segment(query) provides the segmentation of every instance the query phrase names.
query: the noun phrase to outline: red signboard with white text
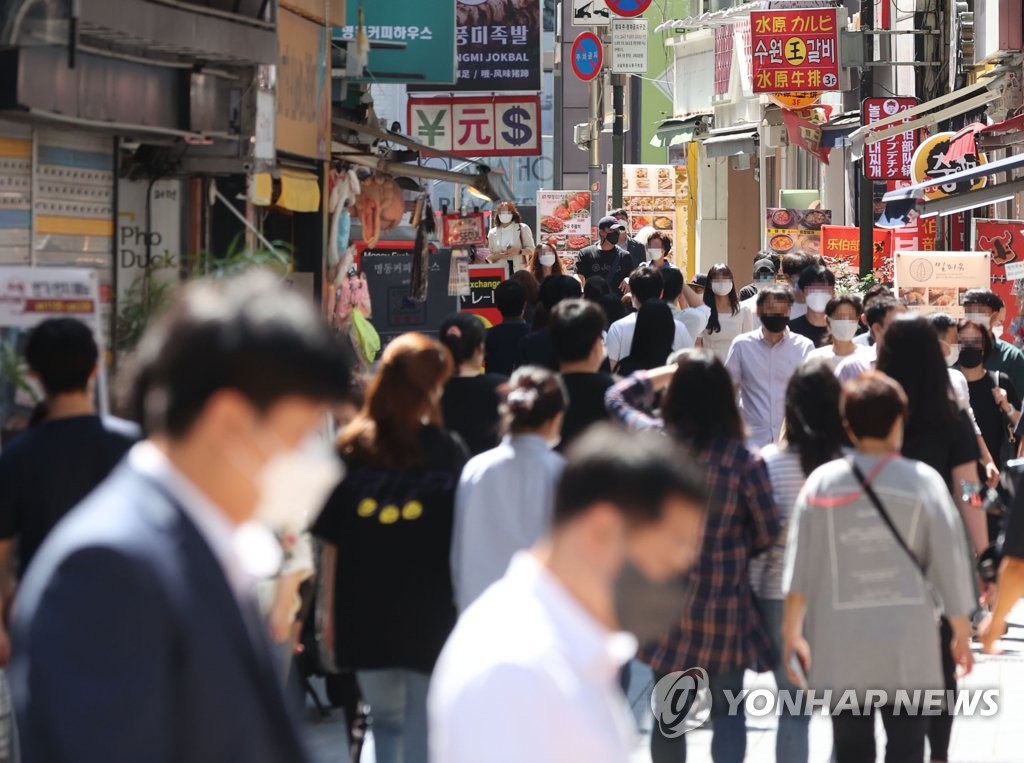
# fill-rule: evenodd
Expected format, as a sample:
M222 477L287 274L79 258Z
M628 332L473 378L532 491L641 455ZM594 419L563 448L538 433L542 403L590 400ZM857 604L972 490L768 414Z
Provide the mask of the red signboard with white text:
M1015 291L1015 282L1024 277L1024 221L975 219L973 223L972 251L989 252L991 256L991 289L1002 298L1006 306L1006 313L1003 339L1012 342L1024 334L1024 327L1020 326L1018 300Z
M815 8L802 10L783 10L751 11L750 18L752 41L751 57L754 93L780 93L800 91L825 91L841 89L840 81L839 32L839 8Z
M864 146L865 175L873 180L896 180L909 179L911 175L912 158L917 146L916 132L912 130ZM868 125L903 112L917 105L918 99L911 97L878 97L865 99L862 112L863 125Z

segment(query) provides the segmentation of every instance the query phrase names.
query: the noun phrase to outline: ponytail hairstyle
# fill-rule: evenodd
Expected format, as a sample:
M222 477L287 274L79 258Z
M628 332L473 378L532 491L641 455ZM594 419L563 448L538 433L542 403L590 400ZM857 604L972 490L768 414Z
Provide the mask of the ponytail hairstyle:
M486 330L481 320L471 313L455 313L444 320L440 327L439 333L441 342L448 350L452 357L456 371L464 363L470 360L480 349L485 344Z
M509 381L503 388L504 399L501 406L501 412L511 434L531 433L535 432L565 410L568 402L568 395L560 376L549 370L535 366L525 366L516 370Z
M791 378L787 388L785 404L785 426L787 446L798 451L803 472L806 476L819 466L839 457L841 447L847 444L839 408L841 386L828 362L823 359L815 359L801 365Z

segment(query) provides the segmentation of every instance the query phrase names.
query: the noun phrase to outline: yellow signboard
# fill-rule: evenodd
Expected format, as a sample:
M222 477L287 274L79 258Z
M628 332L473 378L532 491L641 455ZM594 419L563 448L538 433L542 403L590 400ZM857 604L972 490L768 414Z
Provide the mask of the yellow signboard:
M820 100L822 93L819 91L811 91L807 92L779 93L772 93L768 94L768 98L774 103L784 109L789 110L801 110L809 107L815 104Z
M987 162L986 158L975 146L973 136L968 136L969 143L957 146L963 138L951 142L956 133L952 132L941 132L929 137L918 146L911 160L911 179L915 185L931 180L940 180L947 175L976 167ZM983 176L972 183L966 182L943 184L926 189L925 198L932 200L944 198L960 193L983 188L987 182L987 177Z
M327 28L308 20L293 12L281 9L278 16L279 62L277 69L276 110L276 146L278 150L309 158L326 159L329 150L330 82L328 65L329 51L329 32Z

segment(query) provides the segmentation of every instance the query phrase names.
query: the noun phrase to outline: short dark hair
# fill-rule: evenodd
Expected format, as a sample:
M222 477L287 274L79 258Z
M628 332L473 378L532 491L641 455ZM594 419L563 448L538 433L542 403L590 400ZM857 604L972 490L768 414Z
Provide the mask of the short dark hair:
M782 271L787 277L798 276L811 264L809 257L803 254L786 254L782 260Z
M665 267L660 272L663 282L662 300L671 303L678 299L684 287L685 281L682 271L676 268Z
M539 299L544 308L549 312L560 302L565 299L576 299L582 296L582 288L575 278L565 275L550 275L540 284Z
M846 425L856 438L886 438L898 418L906 420L908 412L908 402L906 394L899 384L884 373L873 371L867 371L845 385L840 401L840 411Z
M988 330L983 326L973 321L961 320L957 326L958 334L968 327L972 327L979 331L982 337L982 357L987 358L991 353L994 348L994 341L992 336Z
M640 305L650 299L656 299L661 297L664 285L661 273L653 268L640 266L629 275L629 285L632 295Z
M138 418L148 430L180 439L190 431L210 399L219 391L231 389L241 394L262 414L283 398L293 396L328 402L344 399L349 386L350 370L345 350L311 302L295 291L283 287L279 279L263 270L225 279L206 279L193 283L182 292L175 306L141 341L137 356L138 367L132 399Z
M959 329L958 321L949 314L942 312L928 314L926 318L941 340L943 339L950 328Z
M451 355L456 368L463 363L471 359L476 352L483 346L486 338L486 329L482 321L473 313L460 312L451 315L444 319L439 329L439 339Z
M814 284L826 284L833 288L835 284L835 276L833 272L827 268L820 265L810 265L801 271L798 280L799 289L804 290Z
M970 305L978 305L990 308L993 312L997 312L1005 306L1003 302L992 290L983 288L975 288L966 292L963 298L963 307L966 309Z
M733 383L723 363L708 350L686 349L674 355L678 366L667 388L662 409L666 430L699 450L704 450L714 441L719 439L744 440L744 429L735 398Z
M610 284L604 277L595 275L587 278L583 288L583 298L594 301L598 301L603 296L610 295L612 291Z
M792 291L786 284L775 284L759 291L757 295L756 303L756 307L760 309L770 300L784 302L790 306L794 304L794 296Z
M867 307L868 303L877 298L882 296L892 298L894 296L891 290L886 286L882 284L877 284L867 289L863 295L863 303L865 308Z
M570 299L559 303L552 312L549 328L552 342L556 356L560 362L576 362L588 358L596 343L601 337L607 325L605 311L595 302L582 299Z
M683 498L706 512L707 496L703 476L691 465L693 461L665 437L649 432L629 432L608 423L594 425L574 442L567 452L567 462L556 490L553 524L557 528L582 515L595 504L609 503L618 508L629 523L648 524L661 520L666 501L674 497Z
M754 258L754 270L756 270L758 263L762 260L767 260L771 262L776 272L778 272L781 266L781 262L779 256L773 252L762 250L757 252Z
M65 393L85 391L96 367L99 355L98 347L92 332L82 321L72 318L51 318L40 323L30 333L25 349L25 358L30 368L38 377L48 397Z
M501 282L494 290L494 299L496 307L504 318L521 318L524 312L526 301L526 291L522 284L517 281L509 279Z
M516 370L507 384L503 386L502 412L508 423L509 432L516 433L536 430L565 410L568 403L568 394L562 380L559 375L545 368L533 366L523 366Z
M885 322L886 317L891 311L899 309L902 304L893 297L878 296L872 300L865 306L865 314L868 325L880 325Z
M840 306L845 304L851 306L859 317L862 311L862 305L860 297L856 294L846 293L833 297L826 306L825 313L830 318Z

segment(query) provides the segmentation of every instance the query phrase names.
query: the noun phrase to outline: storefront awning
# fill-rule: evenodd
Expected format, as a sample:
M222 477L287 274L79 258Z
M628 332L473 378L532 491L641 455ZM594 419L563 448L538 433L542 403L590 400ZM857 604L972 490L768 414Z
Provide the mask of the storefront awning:
M712 117L705 115L700 115L686 118L674 118L665 120L661 122L650 142L651 147L666 148L677 146L692 141L705 132Z
M752 154L756 152L758 136L756 127L751 126L738 127L712 131L709 137L703 141L706 154L709 158L719 158Z
M938 123L981 108L1001 97L998 87L1002 80L1003 72L994 72L989 76L980 78L977 83L923 103L894 115L859 128L850 135L854 158L862 156L864 145L869 145L909 131L930 127ZM911 120L903 123L904 118Z
M1024 179L1007 180L999 183L991 182L983 188L932 200L924 198L926 189L947 184L972 183L981 178L1012 171L1024 167L1024 155L1015 155L969 169L947 175L939 179L928 181L888 192L882 197L882 201L888 202L912 199L917 202L917 209L921 216L944 215L984 206L1006 200L1024 190Z
M251 178L249 197L251 202L257 206L275 206L295 212L305 213L319 211L321 200L319 179L316 174L308 171L290 168L282 168L279 175L280 193L274 200L274 179L270 173L258 173Z
M822 126L822 136L821 147L826 148L835 148L848 145L849 138L858 128L860 124L860 115L856 112L846 112L834 118Z
M985 150L1008 148L1024 142L1024 115L1020 115L986 127L979 132L976 137L978 148Z

